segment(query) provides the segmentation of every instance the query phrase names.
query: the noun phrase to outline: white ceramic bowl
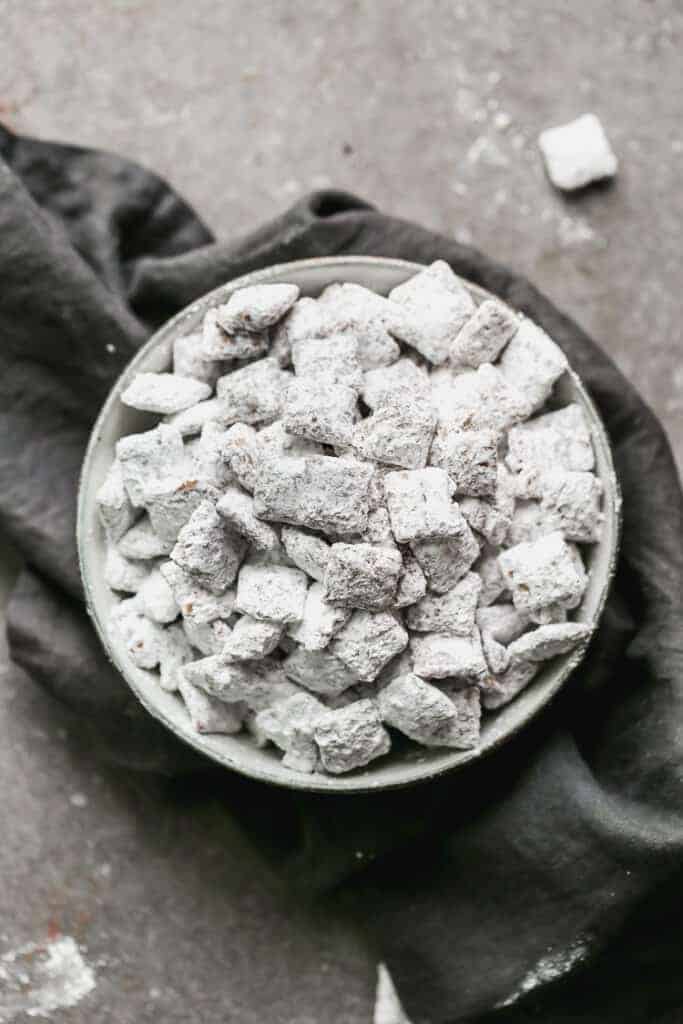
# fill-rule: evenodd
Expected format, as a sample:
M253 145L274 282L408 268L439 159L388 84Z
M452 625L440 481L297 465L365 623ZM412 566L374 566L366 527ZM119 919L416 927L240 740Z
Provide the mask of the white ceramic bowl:
M481 742L476 750L427 749L413 744L397 744L392 752L362 770L341 777L299 774L283 768L275 748L258 749L247 733L232 736L196 734L180 699L160 689L157 673L139 669L129 659L124 649L109 633L106 626L112 605L119 600L104 583L105 544L94 499L114 456L115 441L125 435L153 427L159 418L123 406L119 397L136 373L165 371L170 368L173 339L198 327L207 308L226 301L231 292L247 285L265 282L290 282L299 286L303 295L317 295L328 284L339 281L357 282L384 294L420 269L419 265L395 259L350 256L312 259L278 265L241 277L205 295L165 324L136 355L111 390L93 429L82 468L78 513L78 548L87 606L107 654L146 709L189 745L223 765L257 779L292 788L324 792L359 792L398 787L435 777L483 756L512 736L542 708L564 684L583 656L581 649L545 664L533 682L510 705L483 717ZM605 524L601 541L585 550L590 583L575 617L595 628L601 615L615 567L619 536L620 498L607 435L595 407L577 376L569 371L558 384L563 401L576 401L583 407L591 428L598 474L605 490ZM463 281L478 300L489 293Z

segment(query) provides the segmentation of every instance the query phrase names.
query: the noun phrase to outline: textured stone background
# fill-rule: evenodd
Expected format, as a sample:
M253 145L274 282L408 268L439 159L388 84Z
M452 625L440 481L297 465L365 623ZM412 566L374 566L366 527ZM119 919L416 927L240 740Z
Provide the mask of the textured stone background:
M386 210L472 242L521 270L599 339L662 417L683 466L683 370L680 359L680 242L683 223L683 78L680 73L683 15L678 0L557 0L489 1L295 0L250 4L201 0L0 0L0 118L20 132L116 150L165 174L222 238L238 233L281 211L304 191L332 185L353 190ZM291 907L261 865L249 861L219 807L173 787L100 767L79 740L78 728L19 675L6 667L0 680L0 954L59 929L81 941L97 976L96 989L76 1007L54 1013L55 1022L250 1022L320 1024L334 1018L338 1024L369 1024L374 984L372 963L356 954L345 930L324 915ZM553 191L545 179L534 140L539 130L591 109L599 114L622 164L617 185L567 200ZM277 961L264 953L264 942L280 951ZM4 578L11 577L12 555L6 553Z

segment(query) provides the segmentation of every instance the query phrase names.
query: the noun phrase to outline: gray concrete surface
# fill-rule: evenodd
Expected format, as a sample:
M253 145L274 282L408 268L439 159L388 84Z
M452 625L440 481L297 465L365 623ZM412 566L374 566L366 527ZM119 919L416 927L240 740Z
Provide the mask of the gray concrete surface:
M683 223L683 78L680 73L683 13L677 0L488 1L297 0L255 3L168 0L0 0L0 118L21 132L118 150L167 176L222 238L238 233L277 213L308 189L332 185L356 191L386 210L472 242L522 270L599 339L662 417L683 466L683 371L680 358L680 240ZM53 1013L55 1022L262 1022L266 1024L369 1024L374 980L370 958L359 957L342 925L322 913L296 909L274 886L264 866L246 856L217 806L187 802L174 788L101 767L80 744L77 727L18 674L5 667L0 682L0 955L59 929L76 938L96 973L96 988L74 1007ZM567 200L552 191L544 176L534 141L539 130L590 109L599 113L622 164L617 185ZM263 936L274 937L283 952L276 962L263 957Z

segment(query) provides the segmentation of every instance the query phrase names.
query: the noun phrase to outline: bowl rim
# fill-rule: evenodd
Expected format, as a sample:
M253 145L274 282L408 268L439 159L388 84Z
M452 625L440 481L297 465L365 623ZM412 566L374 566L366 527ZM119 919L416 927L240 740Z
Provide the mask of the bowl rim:
M590 414L592 434L597 434L606 463L607 484L611 491L611 546L606 570L592 619L585 623L590 631L584 643L571 653L553 679L546 683L536 706L512 724L504 733L473 749L464 751L454 750L439 764L414 762L412 777L373 782L370 765L364 773L338 776L317 774L307 775L285 770L277 763L278 772L243 764L229 753L205 747L201 733L195 739L181 730L171 718L141 690L111 641L107 627L99 612L92 588L86 551L90 528L86 484L102 430L126 383L152 350L158 347L188 319L194 318L236 290L301 270L365 267L383 267L417 274L426 264L390 257L344 255L307 258L270 265L233 278L203 294L157 328L126 365L112 385L92 428L79 473L76 533L79 567L84 590L86 608L106 655L145 710L165 726L180 740L218 764L258 781L301 791L342 794L382 792L425 783L475 762L497 750L525 728L553 699L583 659L601 619L616 569L622 530L622 496L607 432L598 409L579 376L570 366L567 372ZM519 312L493 293L458 274L458 279L480 299L494 298L514 312Z

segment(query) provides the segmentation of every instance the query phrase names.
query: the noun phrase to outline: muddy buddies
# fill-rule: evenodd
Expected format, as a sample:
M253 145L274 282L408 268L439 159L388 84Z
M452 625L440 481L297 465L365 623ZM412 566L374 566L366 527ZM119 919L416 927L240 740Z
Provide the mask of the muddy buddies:
M361 769L399 743L466 750L478 746L482 713L494 713L530 684L543 663L587 643L589 628L572 619L588 583L581 547L600 539L603 492L595 471L590 432L580 405L558 403L556 384L568 368L563 353L541 328L490 298L478 304L445 262L438 261L383 296L355 284L333 284L317 298L301 297L295 285L267 284L243 288L205 315L202 328L175 341L171 372L137 374L121 396L125 405L160 417L153 429L122 438L97 499L107 540L106 582L119 597L109 623L137 667L158 673L160 686L184 703L191 726L201 733L249 733L254 743L277 752L292 772L337 774Z

